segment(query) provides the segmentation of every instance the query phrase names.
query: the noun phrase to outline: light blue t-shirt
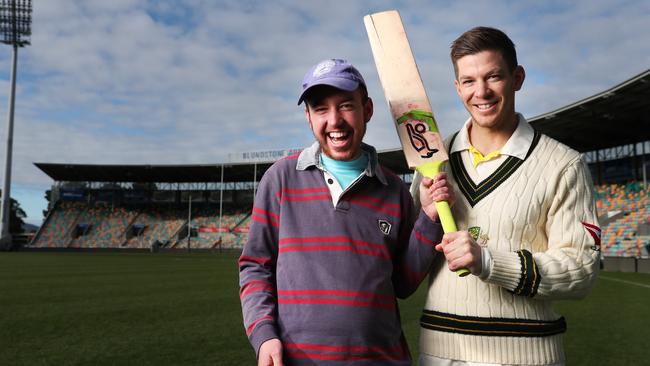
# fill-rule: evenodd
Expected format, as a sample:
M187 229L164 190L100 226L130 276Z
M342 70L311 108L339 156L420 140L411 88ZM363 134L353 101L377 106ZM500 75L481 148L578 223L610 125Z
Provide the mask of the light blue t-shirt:
M344 190L362 173L366 170L368 163L368 156L364 151L359 158L349 161L341 161L332 159L323 154L320 155L322 164L327 171L335 177L341 186L342 189Z

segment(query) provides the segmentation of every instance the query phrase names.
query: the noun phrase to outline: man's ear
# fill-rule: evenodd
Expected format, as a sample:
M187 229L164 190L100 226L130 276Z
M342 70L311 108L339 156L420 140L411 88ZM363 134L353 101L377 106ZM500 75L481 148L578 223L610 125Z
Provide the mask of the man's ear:
M519 91L521 88L525 79L525 71L523 67L524 66L518 65L513 72L515 83L514 88L515 86L515 91Z
M456 89L458 95L462 97L460 89L460 84L458 80L459 79L454 79L454 85Z
M309 124L310 128L312 128L312 124L310 116L309 107L305 102L305 109L304 114L305 112L305 117L307 120Z
M374 110L374 107L372 99L369 96L364 106L364 117L365 123L369 123L373 114Z

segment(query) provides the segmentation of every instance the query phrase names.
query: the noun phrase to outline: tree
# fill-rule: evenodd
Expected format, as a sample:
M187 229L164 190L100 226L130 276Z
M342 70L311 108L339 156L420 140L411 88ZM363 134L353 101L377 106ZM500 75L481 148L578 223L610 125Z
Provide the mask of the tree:
M43 215L43 218L46 218L49 213L51 206L51 197L52 191L53 190L49 189L45 191L45 198L48 203L47 207L46 209L42 211Z
M11 197L10 226L10 234L20 234L24 232L23 225L24 227L24 220L27 216L24 210L20 206L19 202L12 198Z
M14 199L15 198L10 198L10 208L9 227L9 231L11 235L20 234L24 232L23 226L25 224L23 219L27 217L26 213L20 206L19 202ZM0 197L3 195L0 189Z

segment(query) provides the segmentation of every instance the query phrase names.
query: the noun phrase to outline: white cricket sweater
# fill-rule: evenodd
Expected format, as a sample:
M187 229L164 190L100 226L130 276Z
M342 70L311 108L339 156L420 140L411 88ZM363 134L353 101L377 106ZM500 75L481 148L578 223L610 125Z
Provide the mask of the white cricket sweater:
M484 281L475 276L459 277L448 269L443 258L432 269L427 299L421 322L420 352L442 358L486 363L539 365L563 362L562 334L566 328L565 320L552 310L552 300L581 298L587 295L596 278L599 265L599 232L589 170L577 152L546 136L537 133L525 161L510 156L490 177L475 185L465 170L459 153L452 154L446 167L457 198L452 210L459 230L469 230L481 246L487 247L493 260L490 274Z

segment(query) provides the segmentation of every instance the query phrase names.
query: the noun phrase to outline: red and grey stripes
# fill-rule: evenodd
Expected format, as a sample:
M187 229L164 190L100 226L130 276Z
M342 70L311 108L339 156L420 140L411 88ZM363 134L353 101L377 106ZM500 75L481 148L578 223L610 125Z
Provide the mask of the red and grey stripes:
M246 328L246 332L247 336L251 336L250 335L253 331L257 325L265 321L271 322L275 319L271 316L269 315L265 315L251 322L249 326Z
M419 230L415 229L414 228L414 233L418 241L429 246L435 247L436 244L433 240L429 239L420 232Z
M389 215L397 218L401 218L400 206L399 204L386 202L384 200L374 197L366 195L357 194L351 197L348 201L352 204L360 205L370 209L374 211Z
M391 256L385 244L373 243L362 240L354 239L347 236L320 236L316 237L293 237L283 238L279 240L279 253L298 252L331 251L345 251L365 255L379 257L386 260L390 260Z
M266 225L270 225L275 227L279 227L279 216L274 213L257 207L253 207L251 218L255 221L259 222Z
M325 185L321 187L293 188L283 188L275 194L278 199L281 203L287 201L293 202L297 201L299 202L320 201L324 200L327 201L331 201L331 196L329 190Z
M327 361L351 362L358 361L386 361L386 360L410 362L409 353L407 348L404 344L388 347L341 345L297 343L284 343L285 351L286 355L290 358L297 359L305 359Z
M274 194L280 203L289 202L300 202L307 203L317 201L325 201L329 202L333 199L327 186L320 187L292 188L283 188ZM343 199L353 205L359 205L376 212L385 214L397 218L401 218L401 206L397 203L386 202L385 199L362 194L355 194Z
M300 290L278 290L278 303L288 305L321 305L334 306L357 307L379 308L394 311L396 304L394 295L377 294L373 293L343 290L309 289L302 289Z
M273 285L270 281L260 280L251 280L242 286L240 292L240 299L242 300L246 297L252 293L256 292L263 291L273 292Z
M239 259L239 265L240 269L247 265L257 265L266 266L273 260L269 257L257 257L242 255Z

